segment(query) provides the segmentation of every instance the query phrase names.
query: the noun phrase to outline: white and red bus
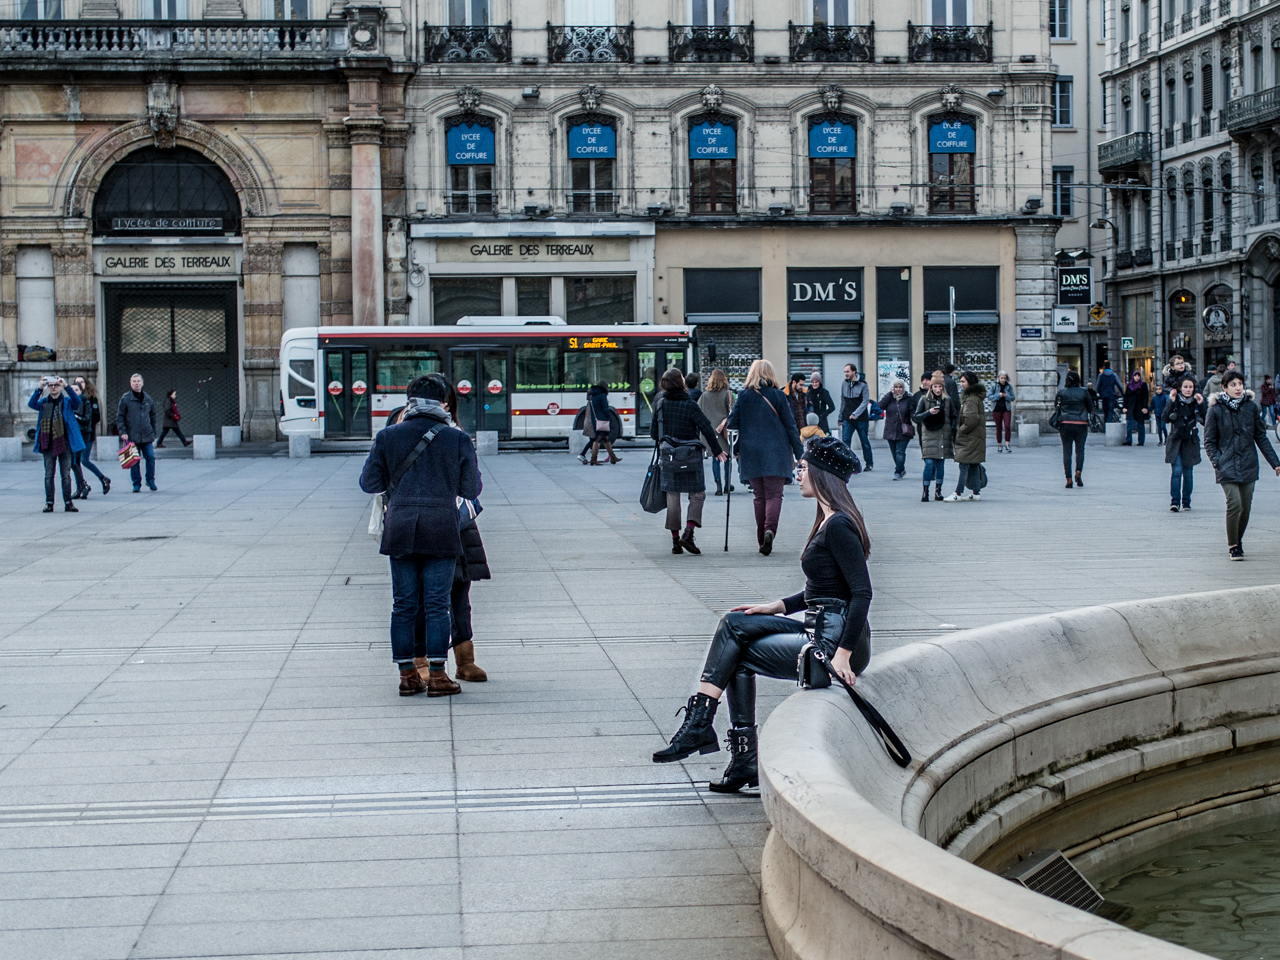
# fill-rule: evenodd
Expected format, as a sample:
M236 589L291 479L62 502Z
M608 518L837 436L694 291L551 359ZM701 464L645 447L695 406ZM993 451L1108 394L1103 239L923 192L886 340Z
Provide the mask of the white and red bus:
M693 356L692 327L646 325L570 326L557 318L485 318L463 318L456 326L332 327L295 328L285 332L281 346L281 431L324 439L365 439L385 425L387 415L404 404L406 387L416 376L439 371L451 379L459 395L458 424L469 432L495 430L501 439L565 439L571 433L576 413L585 404L588 387L600 382L609 384L611 406L618 412L624 437L648 436L656 385L663 371L673 367L689 372Z

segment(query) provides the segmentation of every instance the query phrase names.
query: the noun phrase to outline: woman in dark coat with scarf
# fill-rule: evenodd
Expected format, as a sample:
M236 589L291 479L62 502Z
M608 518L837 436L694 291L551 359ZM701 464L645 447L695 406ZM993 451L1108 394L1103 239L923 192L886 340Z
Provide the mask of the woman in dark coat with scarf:
M727 429L739 431L738 448L742 477L753 489L758 542L761 554L769 555L777 532L784 484L792 475L795 461L803 455L803 445L786 395L776 387L775 372L768 360L758 359L751 364L744 386L728 419Z
M709 448L719 451L718 441L713 425L687 392L683 373L676 369L670 369L663 374L659 386L664 396L655 404L650 436L660 445L663 440L690 442L705 441ZM695 542L694 529L700 527L705 497L705 474L699 461L696 468L684 471L660 470L660 485L667 498L666 528L672 534L672 554L687 552L697 555L701 553ZM688 495L687 521L681 533L681 493ZM727 459L723 452L716 452L721 461Z
M1132 445L1132 435L1136 428L1138 435L1138 446L1143 446L1145 442L1145 429L1150 407L1150 391L1139 370L1135 369L1132 373L1125 390L1124 403L1126 414L1126 438L1122 445Z
M901 480L905 475L905 459L910 440L916 435L912 420L913 409L911 397L906 393L906 384L900 379L894 381L891 391L881 398L880 405L884 412L883 431L884 438L890 447L895 466L893 481Z
M43 455L45 470L46 513L53 512L55 499L54 474L56 468L60 476L65 512L79 512L73 501L71 485L71 465L75 456L85 449L75 412L82 405L79 396L66 388L65 381L60 377L49 377L34 392L28 403L29 407L38 413L35 449Z
M1205 409L1202 397L1196 393L1194 376L1186 375L1165 408L1164 421L1169 427L1165 456L1166 463L1171 464L1171 512L1178 512L1180 508L1190 510L1193 485L1193 469L1201 460L1201 450L1199 426L1205 420Z

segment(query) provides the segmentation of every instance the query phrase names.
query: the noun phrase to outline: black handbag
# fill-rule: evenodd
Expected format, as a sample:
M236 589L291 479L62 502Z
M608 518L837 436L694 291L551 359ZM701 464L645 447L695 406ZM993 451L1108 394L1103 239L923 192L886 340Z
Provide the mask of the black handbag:
M1061 423L1061 400L1059 399L1056 404L1053 413L1049 416L1048 425L1055 430L1059 430Z
M891 759L900 767L905 768L912 762L912 757L903 743L876 708L870 704L841 677L835 671L823 650L817 643L809 641L801 649L798 661L798 673L800 684L803 688L819 689L830 687L833 678L842 685L873 731L881 741ZM820 625L821 616L819 612L818 619ZM807 614L806 625L810 622Z
M652 460L646 473L639 499L643 510L647 513L657 513L666 509L666 494L661 489L659 454L656 448Z
M665 401L659 401L657 409L659 424L658 460L662 470L672 474L686 473L696 470L701 472L703 468L703 459L706 449L701 439L683 441L670 438L665 435L662 412Z

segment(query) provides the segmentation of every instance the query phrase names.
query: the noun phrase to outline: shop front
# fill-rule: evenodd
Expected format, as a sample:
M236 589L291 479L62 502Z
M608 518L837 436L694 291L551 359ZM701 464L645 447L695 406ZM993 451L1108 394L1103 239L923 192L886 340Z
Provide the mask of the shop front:
M551 223L532 221L526 222L410 223L409 324L449 326L463 317L559 317L569 324L628 324L664 322L653 315L653 224L632 222Z

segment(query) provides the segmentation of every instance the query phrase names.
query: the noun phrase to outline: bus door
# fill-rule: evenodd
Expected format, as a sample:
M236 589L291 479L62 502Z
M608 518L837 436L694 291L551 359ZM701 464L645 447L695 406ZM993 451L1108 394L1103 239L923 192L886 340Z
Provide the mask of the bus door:
M365 348L341 348L325 347L325 404L324 415L325 437L336 439L367 439L372 437L372 431L369 351Z
M455 416L458 426L473 436L480 430L496 431L501 439L509 439L511 435L511 350L506 348L455 348L450 350L449 369L458 397L458 410Z
M637 384L636 399L636 437L648 437L652 420L652 407L662 374L673 367L687 373L687 358L686 347L664 347L654 348L640 348L637 352L638 377L633 382Z

